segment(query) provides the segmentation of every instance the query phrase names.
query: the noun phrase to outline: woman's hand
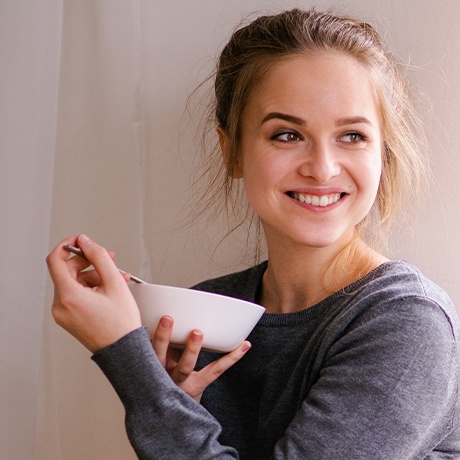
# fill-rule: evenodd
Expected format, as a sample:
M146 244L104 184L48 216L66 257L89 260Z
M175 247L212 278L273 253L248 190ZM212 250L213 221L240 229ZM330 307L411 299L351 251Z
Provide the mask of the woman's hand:
M199 330L192 330L189 336L184 351L174 349L169 346L173 325L173 318L164 315L161 319L152 339L152 345L160 361L176 385L188 394L198 402L200 401L202 394L208 385L214 381L228 369L242 358L251 347L250 342L244 341L239 347L215 361L209 364L198 372L194 370L203 341L203 333Z
M84 235L63 240L46 258L51 278L55 286L52 313L55 321L77 339L93 353L113 343L128 333L141 326L140 314L137 306L126 283L128 275L123 275L119 273L109 253ZM77 257L69 257L69 253L62 248L64 244L76 245L82 249L88 260ZM81 272L92 264L96 270L88 272Z

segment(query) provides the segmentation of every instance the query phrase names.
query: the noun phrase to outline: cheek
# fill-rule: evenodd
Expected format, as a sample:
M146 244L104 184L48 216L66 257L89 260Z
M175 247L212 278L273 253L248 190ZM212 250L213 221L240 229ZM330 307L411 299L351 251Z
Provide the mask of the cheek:
M381 156L379 156L379 159L376 164L374 169L376 188L377 189L379 188L381 179L382 177L382 165L383 167Z
M382 167L381 162L376 161L368 166L362 173L363 181L362 186L369 191L369 199L375 200L379 189L382 175Z
M285 174L283 170L282 165L268 154L259 156L254 152L249 156L243 157L243 179L244 189L249 203L254 210L270 205L277 195L281 183Z
M274 156L268 154L260 157L255 154L243 161L243 177L247 190L258 190L263 189L267 192L274 190L281 186L284 178L289 174L290 168Z
M349 169L358 191L358 193L364 201L371 206L375 200L380 186L381 179L382 165L380 159L377 155L370 155L369 157L354 161L353 165L349 164Z

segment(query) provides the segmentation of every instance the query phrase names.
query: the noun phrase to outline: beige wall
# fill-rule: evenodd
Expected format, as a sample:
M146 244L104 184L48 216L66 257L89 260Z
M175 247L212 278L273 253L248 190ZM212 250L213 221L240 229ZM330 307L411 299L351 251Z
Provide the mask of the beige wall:
M0 325L0 458L54 460L135 458L124 436L122 408L112 390L83 348L54 325L49 316L51 290L43 260L49 248L67 235L85 232L116 252L119 266L155 282L183 286L243 266L244 246L238 238L226 240L214 254L220 228L199 225L194 229L176 229L183 214L192 180L190 169L196 159L193 141L198 116L183 116L188 94L212 67L214 57L236 24L251 11L272 11L295 6L324 8L339 3L339 11L352 13L374 23L386 36L403 62L411 64L407 75L421 93L433 168L432 189L410 231L396 231L391 237L393 256L410 260L444 288L460 308L460 242L456 232L460 225L458 175L460 171L460 34L458 30L459 0L394 0L316 1L197 0L181 2L165 0L0 0L0 137L2 161L0 188L2 255Z

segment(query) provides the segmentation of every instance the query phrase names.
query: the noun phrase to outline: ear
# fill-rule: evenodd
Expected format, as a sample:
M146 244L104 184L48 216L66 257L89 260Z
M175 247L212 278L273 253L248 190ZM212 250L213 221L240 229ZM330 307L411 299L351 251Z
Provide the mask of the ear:
M239 161L235 161L233 165L232 163L230 141L226 133L219 124L216 129L218 136L219 140L219 144L221 151L223 159L228 175L235 179L239 179L243 177L243 173L242 168Z

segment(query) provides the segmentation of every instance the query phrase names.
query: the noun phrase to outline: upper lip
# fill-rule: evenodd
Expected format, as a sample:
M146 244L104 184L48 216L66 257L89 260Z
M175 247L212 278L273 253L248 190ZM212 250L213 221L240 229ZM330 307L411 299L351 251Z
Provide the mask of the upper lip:
M287 193L294 193L306 195L313 195L321 197L321 196L337 194L342 194L346 193L344 190L336 187L332 188L333 187L317 189L319 188L308 188L302 187L300 188L295 188L287 191Z

